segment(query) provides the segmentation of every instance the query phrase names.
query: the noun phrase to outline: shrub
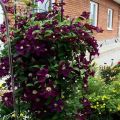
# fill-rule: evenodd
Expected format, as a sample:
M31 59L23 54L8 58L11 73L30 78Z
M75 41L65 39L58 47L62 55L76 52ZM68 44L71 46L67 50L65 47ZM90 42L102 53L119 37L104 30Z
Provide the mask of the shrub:
M101 76L105 81L107 83L111 82L113 80L118 79L116 78L117 76L120 72L120 66L119 68L117 64L116 66L108 66L104 67L106 66L101 67L100 72Z
M92 112L91 117L88 119L93 120L93 119L102 120L106 120L106 119L110 120L114 120L118 118L119 118L120 114L119 115L120 107L120 75L118 80L117 78L115 81L112 81L108 84L105 83L104 80L96 77L97 78L91 78L89 81L89 93L88 98L91 102L92 106L91 104Z

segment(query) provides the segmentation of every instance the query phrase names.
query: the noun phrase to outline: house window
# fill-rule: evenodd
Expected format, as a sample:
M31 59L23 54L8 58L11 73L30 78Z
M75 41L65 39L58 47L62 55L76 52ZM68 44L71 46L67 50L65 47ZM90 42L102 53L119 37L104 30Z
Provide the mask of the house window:
M93 26L97 26L97 22L98 10L98 4L92 1L90 1L90 15L91 23Z
M4 18L3 10L2 9L1 4L0 7L0 24L3 24Z
M48 11L49 8L49 6L51 6L52 8L53 4L52 3L55 3L55 0L44 0L44 2L42 3L41 2L37 2L37 11L36 12L45 12ZM51 4L51 5L50 5Z
M113 10L112 9L108 9L107 20L107 28L108 30L112 30L113 22Z

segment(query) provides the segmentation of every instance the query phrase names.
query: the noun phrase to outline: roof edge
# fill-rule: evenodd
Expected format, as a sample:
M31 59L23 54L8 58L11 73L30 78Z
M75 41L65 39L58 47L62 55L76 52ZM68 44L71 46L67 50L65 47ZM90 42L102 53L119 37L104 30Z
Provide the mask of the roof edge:
M119 4L120 4L120 0L112 0L115 2Z

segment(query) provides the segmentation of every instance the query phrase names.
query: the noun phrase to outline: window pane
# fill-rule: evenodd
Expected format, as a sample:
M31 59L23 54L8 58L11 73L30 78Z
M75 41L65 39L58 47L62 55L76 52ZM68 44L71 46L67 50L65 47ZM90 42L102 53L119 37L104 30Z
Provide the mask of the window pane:
M108 29L112 29L112 25L113 13L112 9L108 9L108 13L107 22L107 27Z
M38 5L38 11L36 12L43 12L48 11L49 5L49 0L44 0L44 3L39 2L37 3ZM52 3L56 2L54 1L56 0L51 0L51 5L52 7Z
M0 5L0 24L2 24L4 20L4 17L2 7Z
M98 8L98 4L94 2L90 2L90 14L91 24L95 26L97 26L97 14Z

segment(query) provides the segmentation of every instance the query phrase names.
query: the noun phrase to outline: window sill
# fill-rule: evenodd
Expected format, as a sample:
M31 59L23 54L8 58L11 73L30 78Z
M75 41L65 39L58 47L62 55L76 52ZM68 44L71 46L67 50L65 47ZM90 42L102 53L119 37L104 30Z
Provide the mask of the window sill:
M108 31L112 31L114 29L110 28L107 28Z

